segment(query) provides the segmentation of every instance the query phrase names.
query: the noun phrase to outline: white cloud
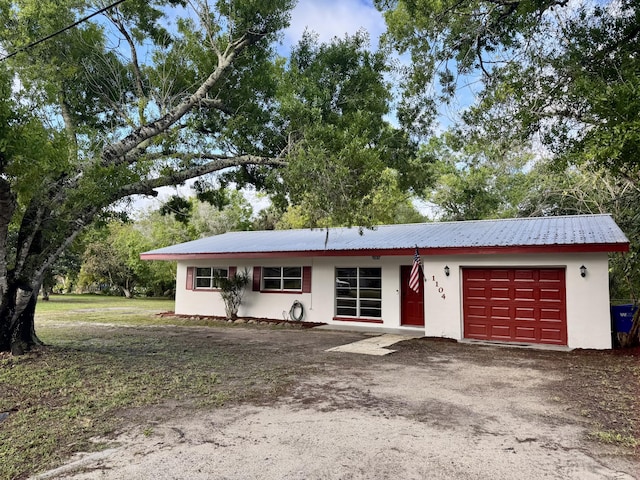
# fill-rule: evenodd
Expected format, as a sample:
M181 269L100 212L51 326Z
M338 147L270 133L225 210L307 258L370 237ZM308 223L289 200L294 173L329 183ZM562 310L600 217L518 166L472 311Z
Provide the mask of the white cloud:
M321 42L327 42L336 37L342 38L347 34L351 35L362 29L369 33L372 47L376 47L380 36L386 29L384 20L380 12L376 10L371 1L367 0L300 0L292 13L290 27L286 29L284 43L287 48L298 42L306 29L317 33Z

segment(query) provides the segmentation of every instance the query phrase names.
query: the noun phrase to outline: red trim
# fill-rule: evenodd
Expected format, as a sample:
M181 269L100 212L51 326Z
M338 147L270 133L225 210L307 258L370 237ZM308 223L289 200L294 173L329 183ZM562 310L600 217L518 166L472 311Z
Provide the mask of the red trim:
M186 276L186 290L194 290L194 273L195 267L187 267Z
M334 322L335 321L354 322L373 323L380 324L384 323L382 319L365 318L361 318L339 317L333 317Z
M303 267L302 276L302 293L311 293L311 277L312 267L308 266L304 266L306 267Z
M254 266L253 270L252 283L252 291L260 291L261 283L261 267L257 266Z
M277 294L292 294L311 293L311 266L307 266L302 268L302 286L300 290L294 290L280 289L276 290L266 289L262 289L261 272L262 267L254 267L252 290L262 293Z
M525 254L578 253L617 252L629 252L629 243L607 243L605 244L585 244L551 245L505 246L470 247L439 247L435 248L419 247L421 256L452 255ZM144 260L182 260L228 258L256 259L261 258L312 257L376 256L413 256L416 247L410 248L384 249L298 251L264 252L199 253L179 254L141 254L140 258Z
M237 272L237 267L235 266L229 266L228 269L228 278L232 278Z

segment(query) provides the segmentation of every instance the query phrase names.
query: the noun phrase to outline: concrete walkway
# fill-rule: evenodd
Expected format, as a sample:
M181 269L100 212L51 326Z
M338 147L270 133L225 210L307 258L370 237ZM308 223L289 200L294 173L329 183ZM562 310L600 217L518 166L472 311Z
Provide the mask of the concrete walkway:
M384 334L382 335L335 347L325 350L328 352L339 352L354 353L380 356L389 354L397 351L385 348L401 341L407 340L415 337L411 336L394 334Z

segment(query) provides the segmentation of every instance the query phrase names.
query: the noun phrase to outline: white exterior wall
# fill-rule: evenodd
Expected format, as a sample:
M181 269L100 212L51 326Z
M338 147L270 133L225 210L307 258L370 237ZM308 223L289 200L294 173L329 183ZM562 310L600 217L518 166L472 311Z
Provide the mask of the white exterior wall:
M186 290L187 267L214 267L227 268L231 266L236 266L238 272L242 272L246 267L250 276L253 276L253 266L307 266L311 265L311 259L303 259L302 264L295 259L288 259L284 261L268 260L239 261L233 260L194 260L178 262L176 298L176 313L183 315L204 315L225 316L225 308L219 292L208 290ZM283 319L283 313L288 317L288 313L294 301L297 300L302 303L305 309L304 321L316 322L309 307L312 303L313 293L291 293L270 292L264 293L252 291L252 282L250 281L246 288L238 314L240 316L276 319ZM312 292L314 291L314 278L315 273L312 268Z
M175 313L182 315L200 315L204 316L221 315L225 315L224 303L223 303L219 293L210 291L205 291L187 290L186 286L187 278L187 266L204 267L217 267L226 268L230 265L225 261L195 260L185 262L178 262L177 268L176 281Z
M302 302L305 312L303 320L332 324L393 328L400 328L400 265L411 265L412 257L383 257L379 259L368 257L315 257L237 261L203 260L178 262L176 298L176 313L190 315L213 315L224 316L224 305L218 292L190 290L185 289L187 266L220 267L236 266L239 272L246 267L251 275L255 266L312 266L311 293L269 293L253 292L249 283L239 311L240 316L277 319L288 318L288 312L295 300ZM425 335L461 340L463 336L462 293L462 267L549 267L566 269L566 303L568 346L573 348L611 349L608 274L608 258L606 253L588 254L471 255L445 256L422 255L425 274ZM334 269L340 267L382 267L382 316L383 324L335 321ZM579 267L584 264L587 268L587 277L581 277ZM450 267L450 277L444 275L445 265Z
M238 315L242 316L277 319L283 319L284 314L288 320L288 313L295 299L301 302L304 308L304 321L324 323L333 323L335 307L334 290L335 280L334 273L336 266L353 267L382 267L382 316L385 328L399 326L400 321L399 308L399 268L398 257L384 257L376 261L370 257L306 257L308 258L266 259L244 261L204 260L192 260L178 262L175 313L183 315L208 315L225 316L225 308L218 291L186 290L187 267L214 267L227 268L235 265L240 273L245 267L252 276L254 266L311 266L311 293L253 292L251 282L246 289ZM347 325L352 322L334 322ZM362 321L353 323L362 325Z

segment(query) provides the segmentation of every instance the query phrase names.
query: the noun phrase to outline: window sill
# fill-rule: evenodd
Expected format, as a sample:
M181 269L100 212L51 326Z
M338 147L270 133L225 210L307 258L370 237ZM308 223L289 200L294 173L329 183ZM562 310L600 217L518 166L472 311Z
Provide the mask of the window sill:
M300 290L260 290L259 293L272 294L301 294L304 293Z
M384 323L382 319L375 318L345 317L333 317L334 322L335 321L354 322L371 323L382 324Z

